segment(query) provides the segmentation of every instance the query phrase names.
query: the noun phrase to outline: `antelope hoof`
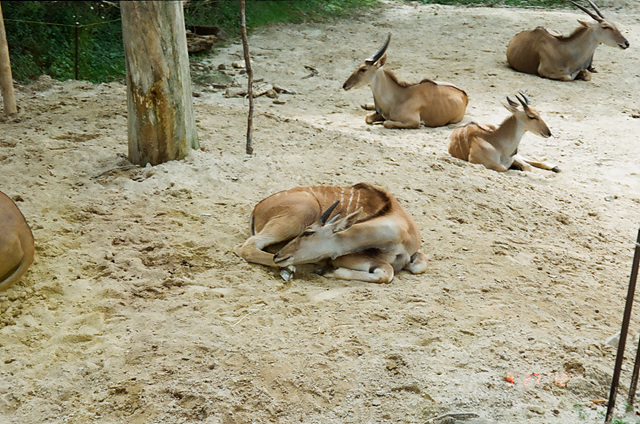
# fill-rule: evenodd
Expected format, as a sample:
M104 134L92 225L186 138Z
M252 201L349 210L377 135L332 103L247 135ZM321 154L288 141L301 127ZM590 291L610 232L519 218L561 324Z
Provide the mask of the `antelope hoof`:
M295 272L295 267L293 266L289 266L291 267L283 268L280 270L280 274L284 281L288 281L292 280Z
M372 125L381 123L385 121L385 118L381 115L376 112L366 115L365 120L366 123Z
M316 267L313 272L318 275L322 276L326 276L325 275L333 270L333 267L332 267L328 265L322 265L317 267Z
M561 170L558 166L554 166L551 170L552 172L557 173L561 172Z
M589 70L585 69L584 69L580 71L579 71L575 78L575 80L578 80L591 81L591 73Z
M409 270L412 274L418 274L426 272L428 265L428 259L426 255L421 252L416 252L411 256L409 264L405 268Z

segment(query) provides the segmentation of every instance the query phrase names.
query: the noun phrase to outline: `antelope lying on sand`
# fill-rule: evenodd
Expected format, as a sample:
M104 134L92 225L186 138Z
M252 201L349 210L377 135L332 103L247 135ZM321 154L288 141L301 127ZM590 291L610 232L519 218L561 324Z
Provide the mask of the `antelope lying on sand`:
M367 115L365 120L370 125L381 121L385 128L419 128L421 122L430 127L437 127L461 121L465 113L468 102L467 94L462 90L449 83L432 81L427 79L415 84L409 84L398 80L392 72L383 69L386 59L386 50L389 44L391 33L381 47L371 58L365 60L363 65L358 67L342 86L344 90L371 85L375 104L375 112Z
M536 110L529 106L529 99L522 93L516 96L522 106L521 110L513 100L507 96L508 105L504 105L512 114L498 127L488 124L478 124L473 122L455 129L450 136L449 153L453 156L477 164L482 164L487 168L497 171L504 172L511 168L529 171L533 168L529 165L559 173L560 168L541 162L532 161L524 158L517 153L518 146L522 137L527 130L547 138L553 135Z
M598 8L592 1L588 0L596 13L570 0L576 6L592 17L595 21L577 21L582 25L569 36L554 35L542 27L519 33L511 40L507 48L507 59L509 63L515 70L526 73L535 74L551 79L566 81L577 79L591 80L591 72L595 72L592 63L594 53L599 44L603 43L609 46L625 49L629 47L629 43L616 27L614 23L606 19Z
M23 276L33 261L35 252L34 241L31 231L25 219L13 201L7 196L0 192L0 291L8 288Z
M427 267L427 257L419 251L421 237L416 224L393 196L384 190L365 183L360 183L350 187L317 186L307 187L298 187L271 195L257 204L251 216L251 230L253 235L235 249L236 254L249 262L280 268L284 280L291 280L297 264L326 264L323 275L330 277L379 283L390 283L395 272L405 268L415 274L425 272ZM287 243L274 255L263 249L282 243Z

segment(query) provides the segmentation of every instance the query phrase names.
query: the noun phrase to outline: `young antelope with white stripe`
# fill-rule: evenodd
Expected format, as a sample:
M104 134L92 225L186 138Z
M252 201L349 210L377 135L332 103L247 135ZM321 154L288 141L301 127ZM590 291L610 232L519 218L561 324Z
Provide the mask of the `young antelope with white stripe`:
M512 114L498 126L487 124L480 124L473 122L456 128L450 136L449 153L455 157L476 164L482 164L487 168L501 172L511 169L518 169L524 171L530 171L532 166L555 172L560 172L559 167L527 159L518 154L518 147L521 139L525 132L529 131L545 138L551 137L551 132L537 111L529 105L529 99L522 92L516 96L522 108L507 96L508 105L504 105Z
M257 204L251 216L251 237L236 247L235 253L247 261L281 269L281 275L286 280L292 279L296 264L317 264L325 266L320 273L325 276L350 280L359 280L376 283L390 283L397 271L406 269L415 274L425 272L427 268L427 257L419 251L421 237L417 225L392 195L384 190L366 183L360 183L350 187L318 186L298 187L271 195ZM276 254L270 252L285 244Z

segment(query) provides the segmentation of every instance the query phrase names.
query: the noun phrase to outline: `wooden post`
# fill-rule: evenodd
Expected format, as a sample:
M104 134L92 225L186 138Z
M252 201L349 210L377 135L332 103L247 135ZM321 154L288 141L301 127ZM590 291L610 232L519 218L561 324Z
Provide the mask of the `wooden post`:
M247 90L249 101L248 122L247 127L246 150L246 154L253 154L252 137L252 128L254 104L253 95L253 73L250 58L249 50L246 27L246 21L245 0L240 0L241 26L241 35L246 69L248 78L248 90Z
M182 159L188 154L189 149L199 149L194 118L189 64L182 1L120 1L121 9L127 80L129 159L132 163L143 166L148 163L155 165L171 160Z
M74 68L75 80L78 80L79 76L78 68L79 54L79 32L80 24L76 20L75 24L75 28L74 32L75 38L74 64Z
M605 424L611 424L615 410L615 406L623 360L624 360L625 348L631 316L640 265L640 231L639 229L635 245L635 249L627 295L623 316L620 335L614 368L605 418ZM633 404L633 399L637 386L637 361L634 365L634 373L630 390L629 404Z
M6 115L12 115L17 113L17 108L15 98L11 68L7 40L1 6L0 7L0 90L3 97L4 107L4 111Z

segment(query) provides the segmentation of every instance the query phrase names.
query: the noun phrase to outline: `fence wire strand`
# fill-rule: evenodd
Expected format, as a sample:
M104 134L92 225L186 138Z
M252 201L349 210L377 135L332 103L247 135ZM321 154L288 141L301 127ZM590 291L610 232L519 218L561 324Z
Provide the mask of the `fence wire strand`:
M111 20L102 22L98 22L87 24L81 25L78 21L74 25L68 24L64 24L47 22L35 21L24 20L8 19L4 19L4 21L9 21L19 23L33 24L55 26L73 28L75 29L74 58L74 76L77 81L79 78L79 70L78 66L79 62L79 46L78 31L83 28L106 24L121 21L121 18Z
M78 23L77 25L65 24L45 22L33 21L24 20L6 19L3 20L8 21L22 23L38 24L45 25L57 26L70 27L74 28L76 27L81 28L99 25L111 23L121 21L121 17L113 20L80 25Z

